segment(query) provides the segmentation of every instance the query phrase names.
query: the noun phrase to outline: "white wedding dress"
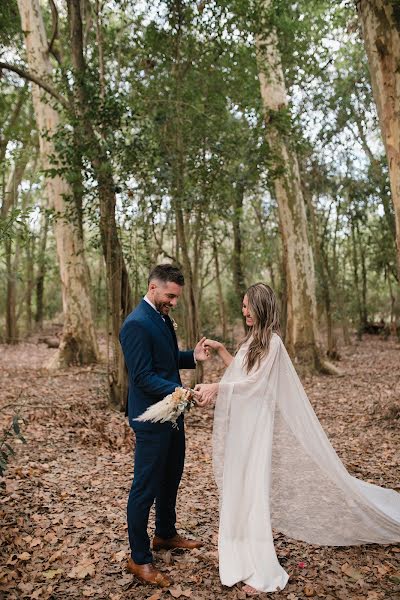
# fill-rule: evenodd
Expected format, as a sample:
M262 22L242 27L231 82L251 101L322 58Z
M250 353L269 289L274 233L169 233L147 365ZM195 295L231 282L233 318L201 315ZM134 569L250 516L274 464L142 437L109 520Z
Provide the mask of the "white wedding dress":
M248 346L242 346L221 380L215 411L213 439L213 464L220 495L219 559L220 577L223 584L229 586L241 581L261 591L270 592L284 588L288 580L288 575L278 562L273 543L272 528L292 538L314 544L338 546L371 543L396 543L400 541L400 494L356 479L347 472L324 432L313 410L280 337L273 333L269 351L258 369L248 375L243 367L243 360Z

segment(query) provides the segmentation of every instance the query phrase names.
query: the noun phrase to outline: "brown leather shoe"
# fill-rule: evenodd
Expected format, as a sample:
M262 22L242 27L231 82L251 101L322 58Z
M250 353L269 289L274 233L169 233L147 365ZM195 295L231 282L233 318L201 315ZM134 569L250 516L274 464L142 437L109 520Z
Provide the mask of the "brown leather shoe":
M199 541L191 540L184 538L177 533L173 538L163 539L157 536L154 536L153 541L153 550L157 551L161 549L172 549L181 548L190 550L202 547L203 543Z
M135 563L132 558L129 558L127 565L128 572L134 575L138 578L144 582L154 584L159 586L163 588L170 587L172 584L171 580L170 580L158 570L154 566L152 563L148 563L140 565Z

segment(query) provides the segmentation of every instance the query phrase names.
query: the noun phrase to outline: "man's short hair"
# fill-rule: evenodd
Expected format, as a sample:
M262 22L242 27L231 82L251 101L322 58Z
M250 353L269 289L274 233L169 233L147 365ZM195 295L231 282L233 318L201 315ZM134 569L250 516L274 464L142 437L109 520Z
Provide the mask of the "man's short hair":
M181 286L184 286L184 276L179 268L170 264L161 264L154 267L150 273L148 279L148 285L152 281L156 280L164 282L164 283L171 282L175 283Z

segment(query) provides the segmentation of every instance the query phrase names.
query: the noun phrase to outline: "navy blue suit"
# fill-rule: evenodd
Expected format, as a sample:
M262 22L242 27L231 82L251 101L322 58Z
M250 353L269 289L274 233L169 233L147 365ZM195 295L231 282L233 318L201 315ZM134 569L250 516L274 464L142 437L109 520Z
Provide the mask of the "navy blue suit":
M156 508L156 535L167 540L176 534L175 524L176 518L175 508L177 492L183 470L185 451L184 422L182 415L178 420L178 429L173 428L171 423L160 423L138 422L133 420L145 411L147 407L174 391L177 386L181 386L179 368L196 368L192 351L183 352L179 350L174 329L168 315L165 319L143 299L133 312L127 317L120 331L120 340L124 355L129 377L128 408L129 423L135 432L136 439L134 477L127 506L128 532L132 558L138 564L153 562L147 528L150 509L155 500Z

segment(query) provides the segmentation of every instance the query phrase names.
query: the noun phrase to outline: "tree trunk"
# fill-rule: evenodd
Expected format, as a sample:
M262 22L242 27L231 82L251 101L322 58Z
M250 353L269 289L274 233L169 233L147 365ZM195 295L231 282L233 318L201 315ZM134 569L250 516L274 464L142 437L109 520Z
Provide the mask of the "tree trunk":
M222 286L220 269L218 248L215 231L214 227L212 227L212 241L214 264L216 277L216 281L218 297L218 307L220 320L221 324L222 334L222 338L225 342L227 339L227 325L226 310Z
M64 321L63 334L58 352L49 365L50 368L57 368L73 363L86 364L96 362L98 358L98 349L93 321L87 278L87 268L84 255L83 239L76 223L80 220L70 217L74 215L73 196L70 186L58 174L52 177L48 175L46 181L46 189L49 205L56 212L55 233L61 280ZM48 52L48 45L39 0L18 0L19 8L30 70L46 81L51 77L52 68ZM50 162L50 157L57 154L52 138L60 124L60 116L52 106L52 102L37 85L32 84L32 93L34 110L39 132L40 151L43 169L47 169L53 166Z
M278 205L286 265L287 296L288 300L285 344L294 360L308 369L320 369L322 365L318 341L314 264L312 252L308 237L305 205L301 187L299 168L297 157L290 145L288 132L284 132L282 123L289 120L287 95L276 32L272 29L260 32L256 37L256 45L261 93L265 114L267 140L273 165L268 174L273 181L274 191ZM272 0L264 0L261 5L264 11L270 11Z
M17 316L16 312L17 294L16 277L17 259L18 255L16 251L13 257L11 238L5 241L5 251L7 280L6 301L6 331L5 342L8 344L18 344Z
M362 26L364 41L370 69L372 88L376 104L388 162L391 193L394 206L396 226L397 260L398 278L400 282L400 68L400 18L398 4L392 0L359 0L356 4Z
M391 280L391 271L388 266L386 270L386 275L388 283L389 291L391 302L390 324L389 326L390 334L394 336L398 336L400 332L398 322L398 315L396 309L397 304L396 300L396 296L394 292Z
M42 331L43 325L44 307L43 303L44 291L44 282L46 271L46 254L47 238L49 222L49 217L48 212L45 212L42 219L42 226L41 237L39 241L39 245L37 261L38 267L35 280L36 294L35 328Z
M108 375L110 398L112 403L124 410L128 389L128 383L124 359L119 341L119 332L123 321L132 309L132 297L128 274L123 255L115 217L116 197L112 165L106 151L103 147L93 128L90 115L87 109L90 103L85 86L85 77L86 67L83 50L83 33L80 0L68 0L68 9L71 43L72 61L75 72L74 84L76 105L81 133L87 139L88 157L91 162L98 184L100 216L100 227L102 246L106 267L107 309L107 318L108 338L111 342L112 350L112 358L108 365L109 370ZM99 86L104 94L103 82Z
M362 236L360 230L359 223L357 220L356 225L357 239L358 243L360 260L361 264L361 323L364 330L368 322L367 294L367 270L366 257L365 246L363 243Z
M269 245L268 242L268 237L266 231L266 222L269 217L265 217L262 210L261 201L257 206L256 202L253 202L252 205L258 222L260 227L260 233L262 242L265 250L267 250ZM272 254L269 250L268 252L267 263L270 275L270 284L275 291L276 287L274 264Z
M193 275L186 236L183 214L182 204L180 199L175 198L174 202L175 208L175 215L178 240L182 264L182 269L185 279L185 284L183 293L185 302L186 340L187 347L193 347L198 340L199 336L199 324L198 309L194 292Z
M332 295L330 285L332 278L330 272L328 258L325 248L326 239L325 238L326 232L324 227L322 232L319 236L318 230L317 219L311 195L308 188L304 185L303 190L303 195L306 201L311 221L311 228L313 245L317 270L320 280L322 296L325 308L327 331L327 357L335 360L339 358L339 354L337 348L337 341L334 330L334 324L332 316ZM330 212L330 208L327 219L328 223Z
M242 246L241 225L243 209L244 193L244 189L241 182L237 182L236 187L233 191L233 216L232 220L233 228L233 241L234 243L232 261L233 273L233 281L236 294L238 311L241 311L243 298L246 291L246 287L242 263ZM245 318L243 316L242 323L246 333L247 329Z
M171 139L170 143L173 148L172 155L172 183L171 188L172 204L175 216L177 249L177 257L180 261L185 279L183 298L185 307L186 341L187 347L193 347L198 340L200 328L198 306L196 300L195 280L190 258L184 210L185 204L185 170L184 157L183 122L184 106L182 100L182 91L183 79L186 66L182 64L181 49L182 25L184 8L181 0L177 0L171 7L176 30L175 37L173 74L175 81L175 110L171 122ZM202 366L200 362L196 373L201 380Z
M25 295L26 301L26 334L29 336L32 332L33 315L32 310L32 294L34 283L34 261L35 243L35 239L33 235L27 240L25 251L26 249L26 254L25 258L26 262L26 291Z
M18 343L17 316L16 306L17 302L17 273L19 252L18 239L16 242L17 246L15 248L12 239L8 238L5 241L6 281L6 343L13 344ZM1 219L5 218L10 209L16 206L18 195L18 189L22 180L28 160L29 153L28 148L25 147L20 155L17 159L9 176L1 209Z
M112 362L109 366L108 374L110 398L112 403L124 410L128 391L128 381L124 358L119 341L119 332L123 321L132 309L132 297L128 274L121 247L115 216L115 205L116 201L111 166L105 156L101 165L102 154L98 159L93 159L93 164L98 181L98 187L100 206L100 224L103 253L105 257L107 290L107 315L108 333L112 343Z
M358 318L357 337L360 341L362 339L362 335L363 327L362 329L363 318L361 296L360 292L359 277L359 263L356 240L354 218L351 214L350 220L351 228L352 256L354 286L356 297L356 303Z

